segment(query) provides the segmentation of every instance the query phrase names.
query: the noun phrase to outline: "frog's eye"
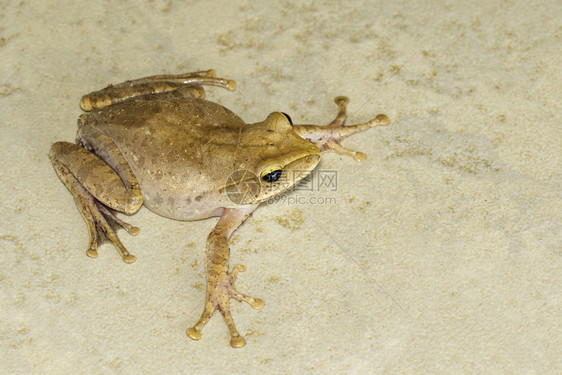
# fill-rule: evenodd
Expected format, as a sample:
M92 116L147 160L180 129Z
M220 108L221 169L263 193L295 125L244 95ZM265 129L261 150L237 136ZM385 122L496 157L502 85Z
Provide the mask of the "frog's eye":
M291 117L286 113L282 112L281 112L286 118L289 122L292 127L293 124Z
M277 181L278 181L282 174L282 170L281 169L277 169L270 172L261 176L262 180L269 183L273 183Z

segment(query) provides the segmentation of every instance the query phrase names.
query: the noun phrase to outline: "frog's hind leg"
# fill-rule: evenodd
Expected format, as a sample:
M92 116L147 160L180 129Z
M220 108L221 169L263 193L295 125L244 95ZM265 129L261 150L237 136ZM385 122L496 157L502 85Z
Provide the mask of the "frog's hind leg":
M178 75L156 75L128 81L114 85L110 85L104 89L87 94L81 98L80 105L83 110L88 111L99 109L115 104L120 103L129 99L146 95L165 93L181 89L188 95L197 98L202 98L206 95L202 85L208 85L222 87L230 90L234 90L236 86L235 82L231 80L215 77L215 70L208 70L182 74Z
M139 234L139 228L131 225L117 218L113 212L97 200L89 193L65 170L66 178L61 177L64 183L74 196L76 204L87 225L90 239L88 248L86 254L92 258L97 258L98 254L97 250L99 246L106 242L110 242L115 246L122 258L127 263L131 263L135 261L136 257L128 252L118 237L116 231L119 229L125 229L129 234L134 235ZM60 177L61 165L54 165Z
M113 151L111 147L106 145L107 152L103 160L92 152L98 147L94 136L83 140L84 144L89 150L72 143L64 142L58 142L53 145L49 156L59 177L74 197L77 207L87 224L90 238L87 256L96 257L98 246L107 241L112 243L117 249L124 261L128 263L134 262L136 258L128 252L119 239L116 233L116 229L124 229L130 234L135 235L139 232L138 228L124 222L115 216L114 210L130 214L134 213L139 209L143 202L138 182L129 167L119 155L107 155Z

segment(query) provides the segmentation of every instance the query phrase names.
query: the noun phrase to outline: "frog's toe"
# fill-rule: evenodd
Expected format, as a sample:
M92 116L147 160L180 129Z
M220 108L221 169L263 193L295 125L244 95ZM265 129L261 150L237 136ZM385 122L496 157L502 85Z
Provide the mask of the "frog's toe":
M258 298L254 298L250 296L240 293L234 289L230 292L232 293L232 298L240 302L246 302L256 310L261 310L264 306L265 304L263 300Z
M202 316L198 322L192 327L187 329L187 333L188 337L194 340L200 340L202 336L201 332L204 326L208 321L214 312L218 309L222 313L225 322L229 330L231 336L230 345L234 348L238 348L242 347L246 344L246 340L240 335L236 328L232 317L230 311L228 300L226 305L216 304L218 305L213 306L212 310L207 309L208 303Z
M187 332L188 337L189 337L194 340L199 340L203 337L202 336L201 332L194 327L190 327L189 329L188 327L186 334Z
M235 348L239 348L245 346L246 342L246 341L243 337L239 336L237 337L232 337L230 343L231 347Z
M243 265L236 265L231 272L228 273L230 284L229 292L231 297L232 298L240 302L245 302L251 305L254 309L259 310L264 307L264 301L260 299L254 298L239 292L233 287L239 272L244 272L247 268Z
M136 257L128 252L119 239L116 232L119 229L124 229L130 234L135 235L139 233L140 229L129 224L117 218L113 212L94 198L89 193L80 194L76 199L77 205L87 224L90 238L88 249L85 254L92 258L97 258L98 254L98 247L105 242L110 242L116 247L124 262L131 263L135 261Z
M364 153L352 150L342 146L340 142L351 135L361 132L376 126L383 126L388 124L389 120L387 116L383 114L380 114L373 119L363 124L349 125L344 125L347 118L347 105L349 102L349 98L342 96L337 96L334 101L338 106L338 113L336 117L327 127L329 130L329 135L324 138L324 142L318 147L323 151L331 151L354 158L357 161L362 161L367 157Z
M244 338L240 335L236 327L230 311L230 300L232 299L250 304L254 309L258 310L264 307L264 301L238 292L234 286L234 283L239 272L243 272L246 266L236 265L233 270L222 277L208 283L206 301L204 310L198 322L186 332L189 337L194 340L199 340L201 337L201 332L203 328L210 319L216 310L220 311L229 330L231 337L230 345L234 348L238 348L244 346L246 342Z

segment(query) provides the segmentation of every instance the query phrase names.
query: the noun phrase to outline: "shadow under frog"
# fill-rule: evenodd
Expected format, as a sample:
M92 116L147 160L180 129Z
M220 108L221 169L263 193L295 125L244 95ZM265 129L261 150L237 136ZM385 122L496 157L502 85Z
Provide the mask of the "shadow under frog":
M85 95L79 104L86 113L79 117L76 143L58 142L51 147L50 158L59 177L73 195L77 206L88 226L90 241L86 255L97 258L97 247L108 240L115 246L126 263L134 262L136 258L125 249L115 232L121 228L134 235L140 230L120 219L114 213L134 214L143 204L158 215L178 220L196 220L216 216L221 217L208 237L205 261L206 273L206 300L203 313L195 325L187 330L187 335L194 340L200 339L202 329L216 310L220 311L230 332L232 348L245 346L245 340L237 331L230 312L230 300L245 301L257 310L265 306L263 301L238 292L234 286L238 273L246 269L240 264L229 270L229 240L232 234L262 202L291 188L314 169L320 159L321 152L332 151L362 160L366 155L343 147L339 142L349 136L375 126L389 124L386 115L379 115L365 124L345 126L347 97L337 97L338 115L328 126L306 125L293 125L289 116L278 112L272 113L263 121L248 125L229 109L204 99L204 84L235 90L235 81L217 78L213 70L176 75L159 75L125 82ZM232 200L232 191L243 193Z

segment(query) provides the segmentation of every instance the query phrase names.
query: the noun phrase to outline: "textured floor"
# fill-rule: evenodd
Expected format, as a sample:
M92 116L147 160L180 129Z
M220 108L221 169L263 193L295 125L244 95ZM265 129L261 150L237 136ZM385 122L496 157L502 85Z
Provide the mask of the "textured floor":
M423 374L561 374L562 136L561 2L547 1L531 5L527 1L489 2L290 1L268 2L191 1L111 2L101 5L51 1L3 1L0 10L0 358L5 374L278 373ZM227 330L219 315L211 320L198 343L188 339L184 331L199 318L204 299L203 257L206 236L217 221L174 222L143 209L128 220L142 229L136 238L121 232L122 240L138 260L126 265L111 246L104 246L96 260L86 257L87 231L71 197L54 172L47 157L52 142L74 139L81 95L113 83L153 74L178 73L210 68L239 83L235 93L212 87L207 95L253 123L275 110L288 112L296 123L327 123L335 114L334 96L350 97L350 123L359 123L385 112L393 123L346 140L345 145L369 155L361 164L340 155L326 154L319 169L336 182L297 191L259 209L233 237L231 264L244 263L249 269L239 277L238 289L266 301L261 312L235 302L234 319L249 343L242 349L230 349Z

